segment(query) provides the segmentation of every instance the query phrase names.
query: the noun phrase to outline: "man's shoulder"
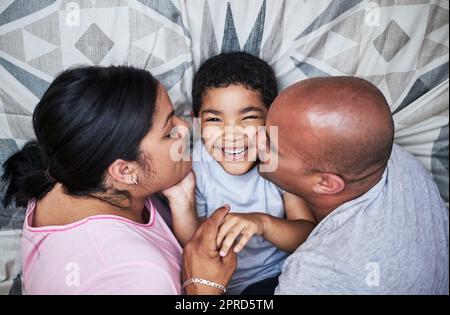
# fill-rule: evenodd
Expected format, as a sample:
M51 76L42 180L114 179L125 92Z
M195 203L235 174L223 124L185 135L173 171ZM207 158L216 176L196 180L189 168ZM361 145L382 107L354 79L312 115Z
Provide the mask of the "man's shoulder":
M346 256L352 252L352 257L371 256L377 256L391 253L392 257L402 256L407 250L418 253L422 251L421 246L412 248L410 244L414 243L417 236L417 230L423 230L421 245L428 246L433 245L445 238L445 226L448 221L448 211L430 174L415 157L397 145L394 145L393 152L387 168L380 181L370 190L363 195L342 205L336 209L319 224L299 250L303 255L309 252L316 253L316 246L328 247L328 253L338 256ZM398 248L392 245L393 238L404 252L400 253ZM436 237L436 231L443 231L441 235ZM348 246L340 246L344 240ZM352 251L358 247L357 253Z
M446 286L440 282L448 273L443 266L448 266L448 256L441 254L448 251L448 211L443 202L429 172L422 166L418 160L399 146L395 145L388 167L379 183L366 194L339 207L319 224L309 237L285 263L283 275L280 279L281 287L277 293L288 292L294 290L311 293L324 292L335 292L412 293L439 292ZM379 290L367 287L364 278L375 268L383 268L384 273L388 273L393 276L384 280L384 287ZM290 278L296 278L302 285L297 287ZM412 280L421 278L422 285ZM323 285L328 281L331 285ZM324 277L315 276L319 274Z
M414 155L403 148L400 145L394 144L392 150L391 156L388 163L388 168L396 170L401 170L404 174L413 173L417 175L415 176L420 176L427 179L432 179L430 172L424 166Z
M388 176L386 193L390 195L393 202L397 201L400 199L408 201L409 204L416 204L413 200L421 204L425 201L428 207L435 206L443 207L443 202L436 183L432 175L418 159L409 152L398 145L394 144L391 157L388 163ZM422 203L418 201L422 199Z

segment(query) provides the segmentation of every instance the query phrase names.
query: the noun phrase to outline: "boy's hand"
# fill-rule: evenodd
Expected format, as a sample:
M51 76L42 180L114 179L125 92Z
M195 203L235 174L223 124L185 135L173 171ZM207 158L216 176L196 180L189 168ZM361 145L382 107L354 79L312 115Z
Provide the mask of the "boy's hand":
M191 170L186 177L177 184L162 191L163 195L167 198L170 204L191 203L195 201L195 175Z
M237 253L242 250L253 235L262 235L264 231L264 227L263 220L264 214L260 213L228 213L225 219L219 230L216 241L219 248L221 248L220 253L222 257L226 256L234 243L236 238L240 236L240 240L234 248L234 252Z
M167 197L171 211L174 233L181 245L183 246L190 240L197 229L199 222L197 215L195 199L195 176L192 171L187 174L188 175L177 184L162 191L163 194Z

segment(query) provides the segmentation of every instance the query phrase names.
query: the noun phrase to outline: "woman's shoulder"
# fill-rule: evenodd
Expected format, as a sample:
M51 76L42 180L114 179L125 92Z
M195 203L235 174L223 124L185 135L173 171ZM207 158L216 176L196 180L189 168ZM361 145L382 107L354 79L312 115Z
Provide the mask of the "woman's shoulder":
M175 285L181 269L181 251L177 251L175 247L171 249L159 244L154 240L139 236L136 232L126 228L120 221L108 220L92 220L76 229L57 232L44 232L40 239L26 239L23 246L25 283L31 293L35 293L52 291L61 294L61 292L85 294L89 293L104 294L156 294L159 288L167 293L176 294L178 289ZM76 287L70 288L60 285L68 280L76 283ZM51 284L43 279L55 279ZM44 281L49 287L43 287ZM159 282L156 287L154 281Z
M94 216L71 224L62 226L49 226L36 228L24 226L23 237L23 242L31 244L38 249L41 254L51 256L58 253L62 255L69 255L73 257L88 257L91 259L100 258L110 252L118 251L116 257L123 252L121 249L141 247L146 246L141 238L136 238L136 233L128 222L124 222L120 218L104 216ZM152 244L146 244L148 247Z
M104 218L100 219L88 218L85 222L75 227L63 229L57 229L49 227L45 230L41 228L37 231L26 231L23 235L24 273L27 284L32 292L40 292L42 278L57 279L64 282L67 275L78 272L80 273L80 289L89 292L113 292L110 285L154 277L156 272L162 280L167 279L171 284L176 282L169 277L175 278L181 269L181 250L178 245L162 234L160 229L154 230L150 227L135 226L126 221L114 218L110 219ZM126 291L142 290L146 292L153 288L142 284L135 287L130 284ZM56 292L62 288L54 283ZM116 288L113 290L120 290L125 288ZM157 220L163 220L159 216ZM153 224L162 223L157 221Z

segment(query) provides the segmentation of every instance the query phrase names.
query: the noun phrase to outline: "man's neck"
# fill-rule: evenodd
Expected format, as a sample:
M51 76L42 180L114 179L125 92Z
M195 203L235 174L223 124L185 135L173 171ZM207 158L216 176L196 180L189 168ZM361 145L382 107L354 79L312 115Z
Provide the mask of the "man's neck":
M335 198L325 197L319 197L313 199L308 202L310 208L314 214L316 218L318 223L320 222L332 212L340 206L348 201L342 198L342 200L338 200Z

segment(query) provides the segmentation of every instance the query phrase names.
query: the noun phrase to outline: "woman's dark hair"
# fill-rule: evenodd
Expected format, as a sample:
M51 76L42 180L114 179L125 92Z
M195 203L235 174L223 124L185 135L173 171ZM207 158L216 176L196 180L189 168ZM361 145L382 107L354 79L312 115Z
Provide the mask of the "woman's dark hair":
M230 53L223 53L213 57L204 62L199 69L194 78L192 91L193 107L194 114L198 116L202 103L206 91L211 88L220 88L227 87L231 85L241 85L251 90L259 92L264 104L269 107L278 94L276 78L273 69L263 60L250 54L243 52L232 52Z
M18 152L9 157L3 165L3 179L7 186L4 198L5 206L15 201L17 206L25 206L31 198L41 199L53 188L56 182L61 183L68 194L76 196L90 196L98 192L105 192L108 188L103 184L108 166L118 158L130 161L139 161L139 144L150 129L157 99L158 81L147 71L125 66L98 67L93 66L68 69L60 74L51 84L36 107L33 116L33 125L37 140L29 142ZM115 191L115 195L129 197L129 191Z

